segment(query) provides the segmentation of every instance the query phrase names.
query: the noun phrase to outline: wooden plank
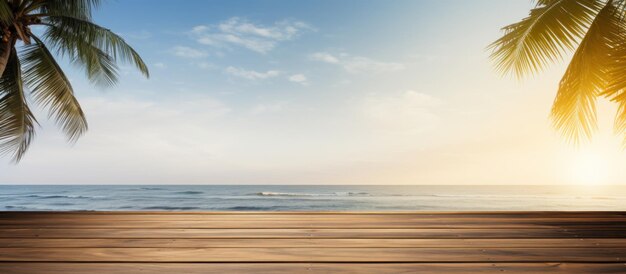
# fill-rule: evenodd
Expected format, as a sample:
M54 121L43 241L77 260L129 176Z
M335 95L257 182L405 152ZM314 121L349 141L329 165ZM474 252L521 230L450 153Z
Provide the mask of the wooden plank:
M98 222L116 221L141 222L206 222L248 222L252 221L261 222L326 222L332 225L336 223L362 222L369 223L391 222L401 224L458 224L462 223L477 224L483 223L510 224L520 223L547 224L559 223L570 224L582 224L592 222L622 224L626 223L626 216L614 215L579 216L575 215L556 216L542 215L471 215L426 215L404 214L347 214L343 215L325 214L304 214L300 215L284 214L277 215L273 214L237 214L233 215L211 214L204 215L200 214L193 215L185 214L180 215L162 214L146 214L120 215L116 214L90 215L79 214L73 215L54 215L23 216L19 217L9 216L0 216L0 225L21 223L30 224L51 224L55 221L66 222Z
M96 263L0 263L0 273L7 274L66 274L70 273L77 274L144 274L148 273L161 274L183 273L188 274L212 274L267 273L334 273L361 274L376 273L376 274L401 273L439 274L444 273L518 273L534 274L557 273L584 274L594 273L601 274L614 274L626 272L626 265L621 263L601 264L559 263L459 263L455 264L445 263L432 264L434 263L418 264L407 263L397 264L350 264L312 263L290 263L284 264L264 263L260 264L238 263L203 264L204 263L186 264L173 263L167 264L139 263L129 263L125 264L115 263L106 264Z
M0 212L0 273L14 274L19 273L114 273L295 273L299 272L324 273L553 273L625 273L626 235L626 214L622 212L519 212L377 213L308 213L154 212L27 212Z
M626 238L626 230L619 229L615 230L558 229L436 229L74 229L42 228L22 229L0 229L0 238L72 238L76 239L87 238L207 238L435 238L545 238Z
M626 239L622 238L604 239L482 239L162 239L74 239L48 239L26 238L2 238L0 242L0 247L38 247L42 248L57 247L113 247L117 248L136 247L151 247L155 248L184 247L206 248L213 247L323 247L419 247L452 248L465 247L484 248L499 247L518 248L522 247L535 248L626 248Z
M371 262L528 262L626 262L626 248L594 249L550 248L279 248L275 248L4 248L0 249L0 261L12 262L19 261L58 262Z
M502 218L498 217L476 217L471 215L455 218L446 218L405 214L337 215L310 214L306 215L278 215L274 214L246 215L206 215L198 214L194 215L184 214L179 215L163 214L105 214L93 215L89 214L47 213L34 213L23 215L8 215L0 220L0 228L18 228L22 227L35 228L141 228L410 228L516 228L566 228L581 229L585 228L600 230L608 228L619 229L626 229L626 218L604 218L597 217L593 218L521 217Z

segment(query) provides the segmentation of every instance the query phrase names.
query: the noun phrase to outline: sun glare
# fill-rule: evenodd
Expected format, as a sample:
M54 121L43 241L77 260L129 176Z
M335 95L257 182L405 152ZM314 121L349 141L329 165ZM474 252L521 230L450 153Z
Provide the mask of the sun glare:
M570 171L571 177L570 179L573 183L581 185L599 185L606 184L609 178L609 170L610 162L607 155L594 151L582 151L575 154L571 160Z

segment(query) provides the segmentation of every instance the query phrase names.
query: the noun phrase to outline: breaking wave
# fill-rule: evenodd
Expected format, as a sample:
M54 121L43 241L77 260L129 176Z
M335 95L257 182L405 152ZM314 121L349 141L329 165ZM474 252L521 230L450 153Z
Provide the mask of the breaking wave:
M284 192L259 192L254 194L258 196L273 196L296 197L326 197L331 196L329 197L335 196L339 197L352 196L370 196L370 194L366 192L345 192L323 193L306 193Z

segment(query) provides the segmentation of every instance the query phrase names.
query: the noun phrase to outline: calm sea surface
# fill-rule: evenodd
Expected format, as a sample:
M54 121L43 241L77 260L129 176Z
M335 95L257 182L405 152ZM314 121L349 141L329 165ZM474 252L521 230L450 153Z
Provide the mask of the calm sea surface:
M509 210L626 210L626 186L596 187L530 186L356 186L352 185L334 186L319 185L315 186L254 185L238 186L214 185L51 185L44 186L24 185L0 185L0 211L75 210L119 210L234 211L420 211Z

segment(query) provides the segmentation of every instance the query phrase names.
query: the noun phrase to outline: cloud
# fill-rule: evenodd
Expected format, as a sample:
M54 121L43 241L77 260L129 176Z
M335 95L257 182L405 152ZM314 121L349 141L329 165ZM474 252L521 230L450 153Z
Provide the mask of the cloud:
M264 103L255 105L251 110L252 115L259 115L269 113L276 113L282 111L287 104L286 102L277 102L273 103Z
M318 61L320 61L332 64L337 64L339 63L339 59L336 57L328 53L324 52L318 52L311 55L311 59Z
M405 130L409 132L422 131L428 127L434 125L440 118L435 114L436 108L443 104L441 100L428 94L418 92L412 90L408 90L403 92L391 94L370 94L364 100L362 105L364 113L372 121L382 128L398 130Z
M297 37L303 32L307 30L315 30L310 26L304 22L289 20L285 20L277 22L270 26L257 25L249 22L245 19L237 17L233 17L216 25L209 26L205 25L201 25L193 27L190 34L198 43L220 48L228 48L233 46L245 48L260 53L267 53L276 47L279 42L291 40Z
M200 62L196 64L198 65L197 66L202 69L216 69L217 67L217 66L211 63L207 62Z
M168 67L163 63L161 62L156 62L158 63L154 63L153 66L160 69L164 69Z
M285 74L285 72L274 70L261 71L249 70L242 68L230 66L223 70L226 73L233 76L249 80L264 80L281 76ZM289 81L300 84L305 86L309 84L307 77L303 74L293 74L288 76L286 74L283 78Z
M200 58L208 56L208 53L204 51L184 46L177 46L172 49L172 53L177 56L185 58Z
M265 72L260 72L252 70L248 70L240 68L230 66L225 69L225 72L229 74L234 76L239 77L250 80L260 80L267 79L279 76L282 72L275 70L269 70Z
M351 73L356 73L369 72L378 73L399 71L405 69L405 67L403 64L390 62L382 62L363 57L354 57L344 62L343 66L345 70Z
M403 70L406 68L404 64L392 62L384 62L371 59L366 57L356 56L352 56L344 53L336 56L326 52L318 52L310 56L311 60L323 62L340 66L349 73L378 73L391 72Z
M298 83L302 85L308 85L309 82L308 81L307 77L303 74L292 74L294 75L289 76L288 80L292 82Z

